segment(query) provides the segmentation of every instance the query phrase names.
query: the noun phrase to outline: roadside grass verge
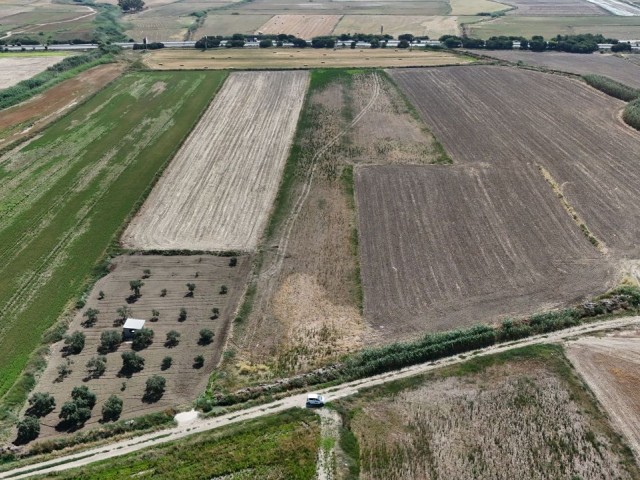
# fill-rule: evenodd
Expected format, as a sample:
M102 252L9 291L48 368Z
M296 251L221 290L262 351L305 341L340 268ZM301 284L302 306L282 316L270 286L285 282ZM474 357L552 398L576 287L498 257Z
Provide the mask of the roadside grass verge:
M43 345L32 355L41 342L59 341L66 327L64 319L43 336L65 310L69 311L78 297L75 308L84 307L82 296L96 279L108 271L108 254L118 250L116 240L124 225L140 206L164 168L211 100L225 77L223 72L168 72L163 74L139 73L126 75L69 114L46 129L41 136L0 157L3 181L0 191L0 402L0 423L5 428L15 420L15 413L24 402L29 391L35 384L34 375L43 365L47 347Z
M148 476L158 479L245 478L284 478L294 480L310 480L315 478L317 452L320 445L320 430L318 417L314 413L301 409L295 409L199 434L139 452L101 462L92 465L55 474L48 474L46 478L73 479L84 478L98 480L116 479L138 476Z
M111 51L115 46L107 50L101 48L86 54L67 57L58 63L29 79L22 81L11 87L0 90L0 109L4 109L22 102L42 92L56 84L72 77L88 69L98 65L113 62L115 50Z

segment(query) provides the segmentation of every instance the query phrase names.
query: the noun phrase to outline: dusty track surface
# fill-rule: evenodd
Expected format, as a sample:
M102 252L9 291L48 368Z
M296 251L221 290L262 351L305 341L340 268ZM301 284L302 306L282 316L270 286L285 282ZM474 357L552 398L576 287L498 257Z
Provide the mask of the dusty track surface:
M640 462L640 329L633 331L626 331L599 337L584 337L568 342L566 349L567 355L577 370L583 377L600 402L618 430L624 434L636 457Z
M297 394L260 406L254 407L208 419L197 419L189 423L185 422L175 427L98 447L39 463L0 473L0 478L25 478L31 475L62 471L138 451L153 446L176 440L200 432L214 429L222 426L304 405L306 394ZM462 363L468 358L468 354L445 358L437 361L406 368L401 370L347 383L320 391L329 402L355 394L360 389L377 385L431 371L444 366ZM528 345L561 341L574 335L582 334L619 327L640 324L640 317L627 318L614 320L602 321L536 337L521 341L474 351L474 356L483 356L501 352Z
M260 32L264 34L290 34L305 39L311 39L318 36L322 36L331 34L335 26L342 17L339 15L275 15L255 32Z
M3 147L17 140L40 130L118 77L124 70L126 64L118 63L113 63L94 67L47 90L40 95L13 107L3 110L0 116L0 147Z
M59 62L65 58L64 56L26 57L16 57L0 58L0 84L1 88L8 88L41 72L47 68Z
M85 308L77 313L69 328L69 332L80 331L86 335L85 347L80 354L67 356L73 363L71 375L62 381L58 379L57 367L65 361L62 355L63 341L53 345L51 359L35 390L53 393L58 407L42 421L40 439L62 434L54 429L59 421L58 415L64 402L69 399L71 388L84 384L97 395L97 402L87 426L96 426L101 417L101 405L113 393L124 400L122 418L130 418L191 402L206 387L209 376L219 361L229 328L245 286L251 263L249 256L239 257L237 267L229 267L229 258L206 255L198 256L177 256L125 255L114 260L111 273L97 282L90 295ZM145 369L129 377L118 375L122 364L121 353L132 350L130 344L123 343L116 352L107 353L107 370L101 378L85 380L87 373L85 367L88 360L98 354L101 333L108 330L121 331L117 310L124 305L130 308L129 316L146 320L145 327L154 330L153 344L137 353L145 359ZM154 374L161 375L167 379L166 392L160 401L153 403L142 402L146 379ZM127 299L130 295L129 281L142 278L144 269L151 269L150 278L143 279L142 296L129 305ZM88 308L99 309L98 319L94 326L82 326L86 318L82 316ZM214 341L208 345L199 345L199 331L206 328L215 333ZM169 330L175 330L181 334L179 344L170 348L165 346L166 335ZM193 368L194 357L199 354L205 357L204 367L197 369ZM173 358L172 366L166 370L159 368L165 355ZM197 286L193 297L186 297L188 282ZM187 319L182 322L178 320L180 307L187 309ZM219 318L212 319L212 307L220 308ZM219 295L221 285L229 287L227 295ZM158 321L151 321L153 309L159 312ZM101 290L106 295L102 301L97 298ZM167 289L167 295L161 296L161 289Z
M142 249L239 250L247 251L255 249L275 197L303 101L308 82L308 72L261 72L257 73L237 73L230 76L212 104L180 150L136 217L126 230L122 240L125 246Z
M358 207L361 264L365 299L365 317L376 330L379 341L409 337L427 331L444 330L526 314L574 301L603 289L612 273L609 264L573 223L534 166L528 165L515 169L476 163L468 166L389 167L379 166L360 167L356 171L356 195Z
M509 51L491 51L483 52L488 56L512 62L521 61L528 65L582 75L587 74L596 74L606 76L632 87L640 88L640 66L618 56L596 53L588 55L579 55L561 52L551 52L539 53L527 51L513 50Z
M612 258L640 258L640 247L637 240L640 236L640 172L637 168L640 134L622 122L620 114L624 104L580 82L556 75L507 68L478 66L471 68L450 67L438 69L391 70L391 74L414 102L425 119L445 146L455 162L470 165L486 162L499 167L523 167L528 164L540 165L548 171L562 196L575 210L593 234L607 248ZM518 128L505 128L516 124Z

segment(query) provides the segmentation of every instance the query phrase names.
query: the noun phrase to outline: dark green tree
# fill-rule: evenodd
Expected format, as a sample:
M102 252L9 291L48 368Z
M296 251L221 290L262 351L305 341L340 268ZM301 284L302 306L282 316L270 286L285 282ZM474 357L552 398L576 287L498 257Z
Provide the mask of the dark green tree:
M153 338L154 334L153 330L146 328L142 328L134 333L132 344L132 348L137 351L141 350L150 346L153 342Z
M28 442L37 438L40 432L40 424L38 418L31 416L26 416L18 422L17 427L18 430L17 435L17 443L23 444Z
M111 395L104 403L102 409L102 416L104 422L115 421L120 417L122 410L123 406L123 402L121 398L115 395Z
M65 347L66 352L70 354L79 354L83 350L85 343L85 336L83 332L76 331L71 334L66 336L64 341Z
M86 364L87 374L88 378L98 378L104 374L106 370L106 357L103 355L99 355L91 358Z
M146 382L145 393L142 400L149 402L153 402L157 401L161 398L165 391L166 381L164 377L157 375L153 375L148 378Z
M144 358L140 356L134 352L128 351L130 352L123 352L121 357L123 361L123 365L121 371L123 374L128 375L141 371L144 367L145 362Z
M203 329L198 333L200 333L199 344L203 345L207 345L211 343L213 340L214 336L214 332L209 329Z
M115 330L106 330L101 333L100 340L100 345L98 349L100 353L105 353L115 351L118 347L122 341L122 332Z
M118 0L118 6L125 12L135 12L140 11L144 9L145 4L143 0Z
M54 410L56 404L53 396L50 393L38 392L32 395L29 399L29 407L26 412L27 416L41 417L45 416Z

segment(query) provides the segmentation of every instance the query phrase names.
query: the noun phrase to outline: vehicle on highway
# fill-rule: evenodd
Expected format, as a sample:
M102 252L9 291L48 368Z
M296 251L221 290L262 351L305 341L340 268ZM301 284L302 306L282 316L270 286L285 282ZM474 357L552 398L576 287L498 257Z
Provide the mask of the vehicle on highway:
M308 408L319 408L324 406L324 397L321 395L312 393L307 395L306 406Z

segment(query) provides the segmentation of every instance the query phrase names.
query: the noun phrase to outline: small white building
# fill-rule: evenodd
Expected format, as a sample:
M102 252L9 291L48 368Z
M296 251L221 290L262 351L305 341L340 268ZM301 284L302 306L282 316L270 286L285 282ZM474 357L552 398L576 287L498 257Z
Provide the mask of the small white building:
M144 326L145 322L146 321L141 319L127 318L123 326L123 336L125 340L130 340L136 332L141 330Z

